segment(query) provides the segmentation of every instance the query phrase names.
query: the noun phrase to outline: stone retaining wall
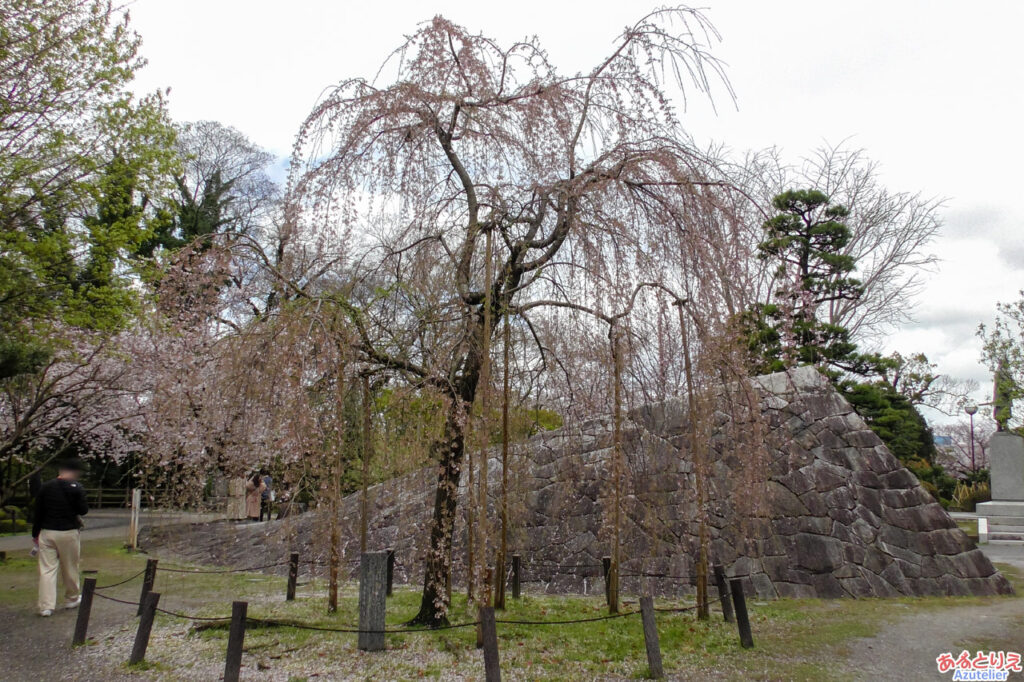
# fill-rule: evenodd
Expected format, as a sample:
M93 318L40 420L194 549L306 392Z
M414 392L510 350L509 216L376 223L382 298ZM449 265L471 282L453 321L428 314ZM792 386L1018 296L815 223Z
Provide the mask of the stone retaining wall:
M766 429L767 457L760 461L720 448L730 416L721 412L710 469L710 526L712 559L725 565L728 575L748 577L747 586L760 597L852 597L914 595L1010 594L1013 588L908 470L901 466L852 408L813 368L803 368L757 378L754 382ZM611 481L608 472L612 454L611 421L604 417L579 426L541 434L516 448L512 462L512 551L522 555L526 585L554 592L602 592L601 557L610 554ZM693 464L685 454L686 407L678 400L632 410L624 426L623 590L678 594L690 591L697 548ZM253 566L255 557L284 557L291 547L299 547L305 557L325 558L326 531L315 513L300 517L261 525L215 525L186 534L166 532L154 540L187 557ZM371 488L371 549L394 547L398 560L396 580L422 581L422 560L433 505L434 471L427 469ZM359 495L345 499L341 516L345 557L358 555ZM456 524L456 581L461 576L465 547L464 516ZM492 509L500 483L498 459L489 461ZM465 512L465 476L459 512Z

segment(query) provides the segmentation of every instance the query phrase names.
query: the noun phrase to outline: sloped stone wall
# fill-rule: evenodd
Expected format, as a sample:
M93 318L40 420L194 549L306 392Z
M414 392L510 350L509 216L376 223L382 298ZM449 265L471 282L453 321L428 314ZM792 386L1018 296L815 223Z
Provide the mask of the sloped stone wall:
M766 431L767 457L760 460L718 448L710 465L710 526L712 559L723 564L729 576L746 577L748 588L762 598L989 594L1012 593L1012 588L909 471L901 466L843 398L811 367L757 378L754 382ZM549 591L603 591L599 560L610 553L611 481L608 473L612 455L611 420L602 417L568 429L541 434L516 448L512 462L510 551L522 555L526 584ZM686 404L671 401L630 411L624 427L623 589L675 593L691 591L697 547L693 465L685 455ZM434 471L427 469L371 488L371 548L396 548L398 580L419 581L433 501ZM290 547L301 547L305 556L324 558L327 535L313 513L262 526L235 526L195 533L190 537L165 534L158 540L182 554L244 565L255 556L284 556ZM359 496L346 498L341 515L345 556L352 559L358 554ZM465 550L464 516L456 524L456 579L461 576ZM492 509L499 484L499 461L492 456L489 476ZM721 431L730 417L720 414Z

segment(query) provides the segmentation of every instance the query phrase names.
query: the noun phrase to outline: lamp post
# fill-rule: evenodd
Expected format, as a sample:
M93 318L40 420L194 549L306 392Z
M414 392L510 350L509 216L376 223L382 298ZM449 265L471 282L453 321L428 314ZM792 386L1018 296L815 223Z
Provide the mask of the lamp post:
M975 451L974 420L974 416L978 410L978 406L972 402L965 405L964 410L969 415L970 421L970 450L971 468L972 474L976 472Z

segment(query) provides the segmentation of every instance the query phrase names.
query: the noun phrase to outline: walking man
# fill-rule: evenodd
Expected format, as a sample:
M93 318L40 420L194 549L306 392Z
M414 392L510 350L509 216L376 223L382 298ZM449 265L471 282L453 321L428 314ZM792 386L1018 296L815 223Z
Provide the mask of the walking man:
M85 492L78 480L83 467L78 460L70 460L60 464L58 478L43 483L36 498L36 510L33 531L33 540L38 550L39 582L39 594L38 605L40 616L50 617L56 607L57 593L57 574L59 569L64 584L65 598L64 608L75 609L81 602L79 579L80 540L81 518L88 510Z

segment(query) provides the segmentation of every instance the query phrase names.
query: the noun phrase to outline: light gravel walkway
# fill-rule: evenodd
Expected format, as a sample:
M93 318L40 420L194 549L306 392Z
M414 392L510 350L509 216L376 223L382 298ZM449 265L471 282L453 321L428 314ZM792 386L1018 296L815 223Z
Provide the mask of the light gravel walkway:
M912 614L898 619L887 625L874 637L856 640L849 645L849 655L844 663L846 672L855 680L951 680L951 672L941 676L937 671L935 659L940 653L949 652L956 656L967 646L977 641L1003 642L1017 652L1024 653L1024 593L1013 597L999 598L986 605L965 606ZM1024 571L1024 543L990 543L980 546L993 562L1008 564ZM1024 674L1012 674L1010 678L1024 680Z

